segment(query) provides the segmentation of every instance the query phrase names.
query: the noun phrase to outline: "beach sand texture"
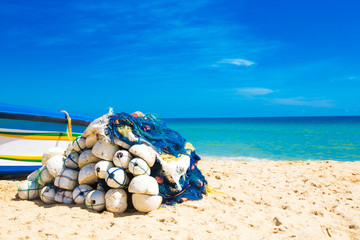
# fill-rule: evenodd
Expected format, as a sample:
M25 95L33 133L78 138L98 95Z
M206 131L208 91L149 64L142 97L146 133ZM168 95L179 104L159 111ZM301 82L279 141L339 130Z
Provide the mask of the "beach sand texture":
M255 162L223 161L203 161L198 164L212 187L225 193L224 195L211 194L199 201L190 201L173 206L168 206L146 214L132 211L121 214L115 214L108 212L98 213L78 205L53 204L47 205L38 200L30 201L16 199L17 188L13 180L0 180L0 239L208 239L343 239L360 239L360 162L336 162L332 161L306 162L277 162L273 161Z

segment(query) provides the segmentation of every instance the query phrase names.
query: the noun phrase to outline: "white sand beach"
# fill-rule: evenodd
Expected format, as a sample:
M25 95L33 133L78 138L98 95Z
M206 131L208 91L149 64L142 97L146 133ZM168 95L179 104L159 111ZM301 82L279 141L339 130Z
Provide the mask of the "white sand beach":
M99 213L78 205L53 204L47 205L38 200L32 201L16 199L17 188L14 180L0 180L0 239L208 239L360 239L360 162L338 162L330 161L308 162L277 162L273 161L255 162L225 161L211 161L201 160L198 166L206 177L210 185L225 194L210 194L199 201L190 201L172 206L168 206L145 214L134 211L128 211L122 214L114 214L106 211Z

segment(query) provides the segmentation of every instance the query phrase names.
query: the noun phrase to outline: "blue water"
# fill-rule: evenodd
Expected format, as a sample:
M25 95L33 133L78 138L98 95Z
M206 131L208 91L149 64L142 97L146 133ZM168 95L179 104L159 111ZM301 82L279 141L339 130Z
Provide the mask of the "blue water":
M219 118L197 119L164 119L170 128L177 131L190 142L195 146L197 152L201 157L213 159L264 160L323 160L356 161L360 161L360 117L283 117L279 118ZM0 128L13 128L33 130L45 130L66 132L66 124L36 122L13 120L0 119ZM85 130L85 126L73 126L73 132L77 132L81 133Z
M280 117L278 118L223 118L201 119L166 119L167 126L177 131L195 146L198 154L203 157L211 157L215 159L231 158L249 160L265 159L272 160L323 160L356 161L360 160L360 117Z

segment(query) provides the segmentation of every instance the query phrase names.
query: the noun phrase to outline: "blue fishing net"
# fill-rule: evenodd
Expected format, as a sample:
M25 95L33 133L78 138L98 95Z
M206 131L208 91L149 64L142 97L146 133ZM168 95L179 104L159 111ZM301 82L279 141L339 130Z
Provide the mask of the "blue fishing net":
M178 157L182 154L190 155L190 165L186 172L179 181L181 188L181 190L171 176L165 174L162 168L160 161L156 160L154 164L151 168L151 176L158 180L159 188L159 193L163 198L163 203L172 205L172 204L181 202L183 199L192 200L197 200L202 199L204 193L206 195L206 187L207 181L197 166L197 163L201 158L193 151L189 154L185 148L186 140L178 133L166 127L166 123L154 115L152 114L146 114L142 117L135 117L127 113L120 113L114 114L109 117L109 123L106 130L107 135L114 145L116 137L130 145L146 143L144 144L151 144L160 154L165 153ZM138 138L137 142L133 142L119 132L119 128L125 125L130 127L133 133Z
M163 174L161 170L161 166L155 166L151 168L152 170L151 176L155 177L157 179L161 178L161 182L159 182L159 193L163 198L163 203L166 204L171 205L182 202L183 199L192 200L199 200L203 198L203 194L206 194L206 186L207 182L205 178L199 169L196 164L201 158L193 151L190 155L190 165L185 175L181 178L179 182L181 186L181 190L178 189L176 184L167 176Z
M127 113L122 112L109 116L109 123L107 129L107 134L110 138L113 144L115 136L116 137L130 145L137 144L146 143L150 143L160 154L165 153L173 155L177 157L186 152L185 147L186 140L177 132L166 127L166 123L158 118L152 114L147 114L143 117L135 117ZM124 126L123 125L129 126L132 130L135 136L139 138L138 142L132 142L118 131L118 127Z

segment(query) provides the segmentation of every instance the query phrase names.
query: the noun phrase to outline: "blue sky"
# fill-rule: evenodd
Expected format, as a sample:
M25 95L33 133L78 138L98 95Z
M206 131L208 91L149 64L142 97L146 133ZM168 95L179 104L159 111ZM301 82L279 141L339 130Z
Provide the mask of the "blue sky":
M56 110L65 109L70 112L94 116L102 115L112 106L116 112L132 112L137 110L157 113L162 117L227 117L360 115L360 28L359 1L247 1L243 0L231 1L136 1L31 1L3 0L0 4L0 74L2 89L0 102Z

